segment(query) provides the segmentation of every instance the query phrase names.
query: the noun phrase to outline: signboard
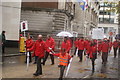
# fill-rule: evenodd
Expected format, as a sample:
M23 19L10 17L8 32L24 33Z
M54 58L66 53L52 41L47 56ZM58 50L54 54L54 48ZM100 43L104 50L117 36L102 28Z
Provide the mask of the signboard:
M21 32L28 30L28 22L26 21L22 21L21 24Z
M104 39L104 30L101 28L94 28L92 31L92 39Z

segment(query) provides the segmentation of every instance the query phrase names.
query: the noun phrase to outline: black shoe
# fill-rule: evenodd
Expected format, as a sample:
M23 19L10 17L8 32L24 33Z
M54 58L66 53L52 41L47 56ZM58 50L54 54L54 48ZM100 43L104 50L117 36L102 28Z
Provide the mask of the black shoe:
M54 65L54 63L50 64L53 65Z
M36 64L36 62L32 63L35 64Z
M59 80L63 80L63 78L59 78Z
M35 73L32 75L37 76L42 75L42 73Z

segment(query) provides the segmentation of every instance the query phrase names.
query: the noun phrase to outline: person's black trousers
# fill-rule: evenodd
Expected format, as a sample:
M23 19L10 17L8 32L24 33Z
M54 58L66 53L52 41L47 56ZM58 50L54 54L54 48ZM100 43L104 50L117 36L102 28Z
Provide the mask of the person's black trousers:
M91 58L92 64L92 73L94 73L95 69L95 59Z
M33 63L37 63L38 56L35 56L35 62Z
M118 48L113 48L114 50L114 58L116 58L117 54L117 52Z
M5 43L3 43L2 46L2 53L5 53Z
M64 74L64 71L66 66L60 65L60 75L59 79L62 79Z
M120 47L118 52L119 54L117 55L120 55Z
M29 62L32 62L32 59L31 52L29 52ZM27 52L26 55L26 61L25 61L27 64Z
M106 63L107 61L108 56L108 52L102 52L102 63Z
M49 55L50 55L51 60L52 64L54 64L54 56L51 54L48 53L50 52L46 52L43 62L44 65L46 61Z
M74 55L76 55L77 47L75 47L75 50Z
M83 54L83 50L78 50L78 55L80 59L81 62L82 60Z
M38 57L37 60L37 67L36 74L42 74L42 67L41 62L41 58Z

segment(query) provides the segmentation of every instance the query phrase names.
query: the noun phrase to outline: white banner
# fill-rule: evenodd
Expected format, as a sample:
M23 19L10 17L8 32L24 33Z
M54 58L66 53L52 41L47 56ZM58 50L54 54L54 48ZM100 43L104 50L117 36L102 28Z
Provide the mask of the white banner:
M104 39L104 29L100 28L95 28L94 30L93 28L92 35L92 39Z

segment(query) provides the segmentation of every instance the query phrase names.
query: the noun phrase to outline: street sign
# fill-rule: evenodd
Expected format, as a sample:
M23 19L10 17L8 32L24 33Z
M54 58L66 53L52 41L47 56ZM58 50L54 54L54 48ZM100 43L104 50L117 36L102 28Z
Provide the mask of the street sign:
M28 30L28 22L26 21L22 21L20 27L21 25L21 32Z

